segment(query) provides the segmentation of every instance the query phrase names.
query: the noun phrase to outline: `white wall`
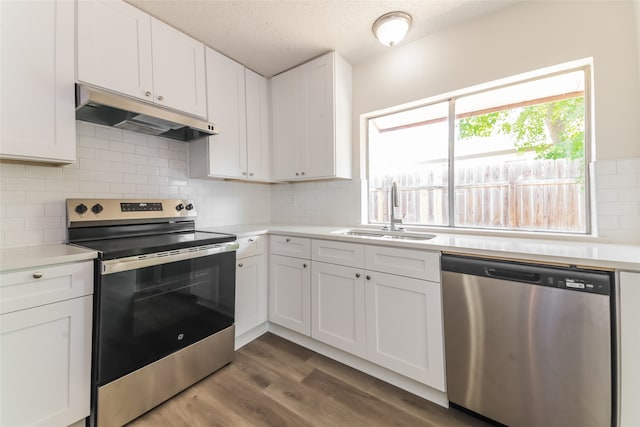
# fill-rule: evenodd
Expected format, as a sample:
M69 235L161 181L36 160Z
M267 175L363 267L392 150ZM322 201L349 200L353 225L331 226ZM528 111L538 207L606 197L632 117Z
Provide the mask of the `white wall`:
M566 2L537 1L520 3L499 12L390 50L385 53L353 66L353 92L354 176L359 177L364 166L360 149L360 115L410 102L435 96L566 62L593 57L594 67L596 168L596 200L599 232L602 237L615 242L640 243L640 177L628 171L640 163L640 48L635 27L640 18L640 12L631 1L578 1ZM320 195L360 201L359 184L347 187L339 183L324 183ZM322 204L314 212L315 217L335 217L342 204ZM292 218L302 219L301 209L290 203L287 213ZM285 205L288 199L274 192L273 199ZM284 219L280 211L272 210L274 220ZM299 194L311 190L313 183L299 189ZM286 196L290 198L298 191L294 186ZM350 216L351 221L359 221L359 216Z
M596 160L640 157L640 91L638 53L636 42L634 6L631 1L577 1L567 2L535 1L517 4L502 11L391 50L386 54L354 66L353 85L354 120L358 119L361 114L473 86L559 64L588 57L594 57ZM354 135L359 136L358 128L354 126Z
M197 226L201 228L237 224L270 222L271 189L269 185L189 179L187 167L187 143L114 129L76 121L78 160L75 164L62 167L4 163L0 164L0 247L26 246L35 244L64 242L66 238L66 224L65 199L78 197L99 198L160 198L193 199L198 214Z

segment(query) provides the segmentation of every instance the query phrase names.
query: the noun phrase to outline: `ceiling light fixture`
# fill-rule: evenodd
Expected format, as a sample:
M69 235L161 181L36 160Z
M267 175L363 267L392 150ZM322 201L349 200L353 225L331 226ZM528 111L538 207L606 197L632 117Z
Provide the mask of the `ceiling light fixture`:
M392 47L402 40L412 24L412 17L407 12L395 11L384 14L377 19L372 26L372 31L376 38L384 45Z

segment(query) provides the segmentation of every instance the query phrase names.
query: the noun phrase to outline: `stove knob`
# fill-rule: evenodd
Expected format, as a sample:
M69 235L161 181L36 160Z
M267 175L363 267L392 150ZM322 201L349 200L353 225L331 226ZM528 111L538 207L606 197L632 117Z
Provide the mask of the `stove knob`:
M87 206L81 203L75 207L75 212L79 214L83 214L88 210Z
M178 211L178 212L184 209L184 205L181 203L179 204L174 208Z
M103 206L99 204L95 204L91 209L94 214L98 214L102 212L104 208L103 207Z
M194 207L192 203L190 203L186 205L186 210L190 211L194 209Z

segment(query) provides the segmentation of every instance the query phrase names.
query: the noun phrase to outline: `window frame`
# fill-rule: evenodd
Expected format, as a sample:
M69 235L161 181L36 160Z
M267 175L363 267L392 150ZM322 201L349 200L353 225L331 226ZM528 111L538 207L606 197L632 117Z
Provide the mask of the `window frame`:
M385 116L445 102L449 104L448 117L448 181L447 185L448 197L448 225L410 224L411 228L427 228L451 231L462 230L496 234L546 234L550 236L568 235L573 236L595 236L596 227L595 218L594 189L592 185L592 154L595 150L593 136L593 98L592 77L593 69L592 58L530 72L467 88L388 108L362 115L365 154L364 159L367 185L363 187L365 193L362 198L364 205L362 211L363 223L377 226L384 223L372 222L369 216L370 148L369 121ZM585 231L576 232L565 230L535 230L461 226L455 225L455 148L456 100L486 92L565 74L582 71L584 75L584 185Z

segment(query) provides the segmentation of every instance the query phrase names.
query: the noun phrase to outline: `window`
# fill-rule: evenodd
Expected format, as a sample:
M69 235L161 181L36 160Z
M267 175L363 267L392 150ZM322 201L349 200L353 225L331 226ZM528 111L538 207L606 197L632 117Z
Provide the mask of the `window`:
M584 67L477 92L472 92L441 101L370 118L368 122L368 215L370 223L387 223L389 216L389 191L393 180L398 183L401 210L405 224L412 225L531 231L589 233L588 182L586 168L588 161L588 97L585 90L589 69Z

